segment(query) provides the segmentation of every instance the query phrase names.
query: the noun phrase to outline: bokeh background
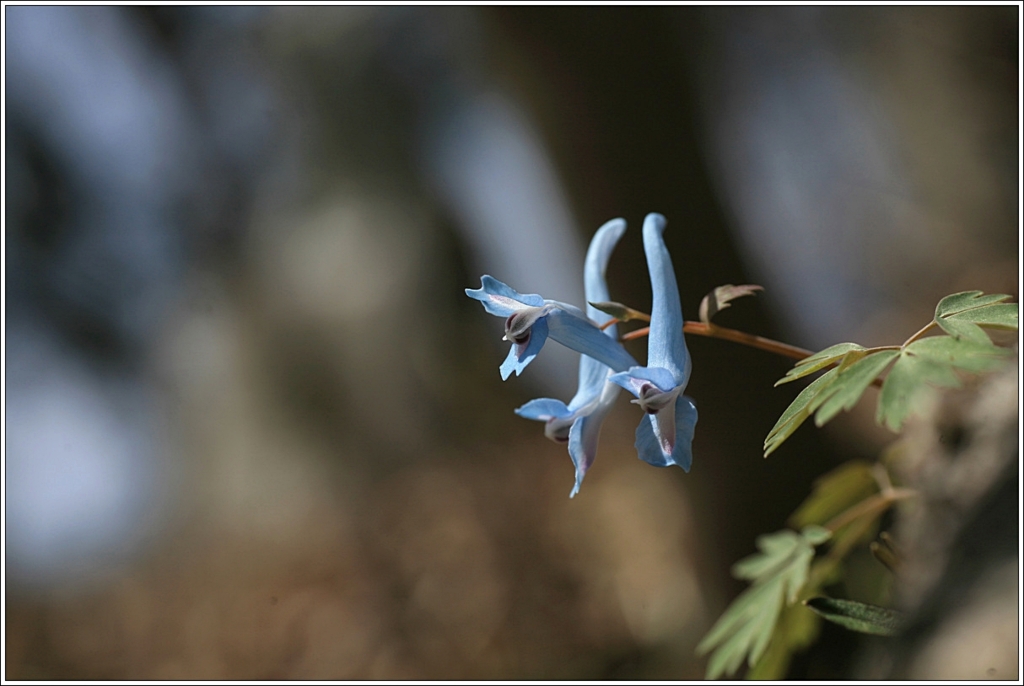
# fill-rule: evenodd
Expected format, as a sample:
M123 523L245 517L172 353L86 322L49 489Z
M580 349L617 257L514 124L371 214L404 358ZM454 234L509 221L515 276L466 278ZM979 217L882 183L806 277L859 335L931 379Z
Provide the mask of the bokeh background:
M522 679L699 678L705 669L694 645L741 587L727 568L752 551L755 535L780 529L817 477L849 457L872 457L893 437L871 421L871 402L821 430L805 426L769 460L761 459L761 442L796 390L771 387L790 363L725 341L689 340L695 368L688 390L700 410L691 473L643 465L632 448L637 409L622 399L605 423L599 457L575 500L569 456L511 409L536 396L570 397L575 389L575 356L550 344L522 377L500 382L501 324L462 293L487 272L525 292L582 303L582 257L593 230L618 215L631 224L608 270L612 298L645 310L651 302L638 227L647 211L663 212L686 317L695 319L701 296L723 283L760 283L767 290L719 315L720 323L815 349L850 339L867 345L900 342L928 320L939 297L963 289L1018 294L1019 7L307 7L6 7L5 20L5 677L15 679ZM826 627L819 644L792 664L790 677L843 678L859 649L857 636Z

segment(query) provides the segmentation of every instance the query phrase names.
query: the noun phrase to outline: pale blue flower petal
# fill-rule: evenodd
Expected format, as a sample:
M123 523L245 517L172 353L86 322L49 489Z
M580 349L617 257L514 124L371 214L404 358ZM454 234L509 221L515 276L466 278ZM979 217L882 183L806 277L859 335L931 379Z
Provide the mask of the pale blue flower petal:
M627 371L611 375L608 380L620 386L639 398L643 386L648 383L652 383L662 391L668 392L674 389L677 385L673 375L669 370L658 367L637 367L632 367Z
M525 346L513 343L506 360L502 364L500 368L502 379L506 381L513 371L518 376L540 351L549 335L548 325L545 318L539 318L530 329L530 337Z
M603 389L601 395L590 412L582 415L575 420L570 430L569 437L569 453L575 467L576 475L575 484L570 494L572 498L578 493L585 475L588 470L593 463L596 456L600 432L603 421L610 411L619 392L618 386L607 382Z
M608 366L586 355L581 355L579 363L579 379L577 392L569 403L569 409L576 410L588 404L600 393L610 372Z
M594 461L601 425L619 393L619 387L606 382L614 367L622 371L637 364L618 342L616 327L612 325L602 332L596 325L609 321L611 317L591 306L589 302L610 300L605 279L605 273L612 251L626 229L625 220L616 219L605 223L595 234L588 249L584 267L584 288L588 304L585 312L571 305L551 300L544 300L544 316L549 325L551 338L581 353L577 393L567 406L554 399L535 399L515 411L520 416L545 422L545 436L560 442L568 441L570 455L576 468L576 481L571 496L577 493L587 470ZM509 337L517 339L523 327L510 319L513 327ZM521 318L538 314L524 311L520 316L522 325L531 320Z
M601 331L588 319L582 318L560 309L554 309L546 318L548 324L550 337L561 344L583 354L594 358L616 371L624 371L637 364L633 357L616 341Z
M528 419L540 421L547 421L553 418L559 418L566 417L572 414L572 410L561 401L556 399L544 398L531 400L522 406L513 411L519 416Z
M650 213L645 219L643 229L643 241L652 287L652 306L647 365L651 367L660 367L668 369L675 379L674 385L686 387L691 371L691 362L682 330L683 324L678 288L671 260L662 236L666 223L665 217L656 213Z
M659 432L659 423L657 415L646 415L641 421L637 429L635 445L639 458L652 465L662 467L677 465L688 473L692 462L692 441L698 416L696 408L692 400L687 396L680 395L675 402L674 428L675 438L671 453L663 450Z
M480 301L488 313L508 319L518 313L532 321L530 340L523 346L515 345L501 367L502 378L507 379L514 370L518 376L538 352L550 333L552 339L576 351L594 358L616 370L623 370L637 363L617 341L600 330L579 308L563 303L544 299L537 295L521 294L493 277L485 275L481 279L483 286L479 289L466 289L466 295Z
M521 294L502 282L488 275L484 275L480 278L483 286L479 289L464 289L468 296L481 302L488 313L505 318L517 311L529 307L542 307L545 303L543 298L534 294Z

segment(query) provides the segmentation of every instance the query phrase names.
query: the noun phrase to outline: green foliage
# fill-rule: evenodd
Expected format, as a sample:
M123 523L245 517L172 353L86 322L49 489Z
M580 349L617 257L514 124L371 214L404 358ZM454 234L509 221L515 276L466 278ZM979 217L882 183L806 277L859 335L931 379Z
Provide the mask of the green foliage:
M921 396L921 390L926 386L956 388L961 386L961 381L955 370L977 373L989 371L999 366L1012 351L994 346L986 337L984 343L968 338L956 338L949 335L920 339L907 345L900 351L899 359L887 377L882 389L876 412L876 422L898 432Z
M766 457L776 450L803 422L817 408L820 403L814 404L821 392L827 388L834 380L839 369L832 369L814 381L803 390L785 411L766 438L764 445Z
M838 367L831 369L804 389L782 415L766 439L764 445L766 457L776 450L807 418L814 414L816 426L821 426L832 419L841 410L848 410L854 406L866 390L899 354L897 350L866 351L862 349L851 349L843 355Z
M883 636L892 636L897 632L902 616L900 612L855 601L817 597L805 601L805 605L825 619L857 632Z
M817 638L820 631L820 621L817 615L801 603L796 603L785 607L782 611L767 649L762 657L747 671L746 680L780 680L785 677L793 654L810 646Z
M818 526L805 527L800 534L786 530L758 537L756 543L760 551L733 565L732 572L735 577L752 581L752 586L738 597L734 601L697 647L698 655L714 650L708 662L706 677L713 680L726 673L734 673L746 659L751 666L757 663L765 653L784 605L792 605L806 582L810 565L814 555L814 546L829 540L830 532Z
M833 383L824 391L825 397L815 415L815 425L821 427L841 411L849 411L860 399L866 390L899 354L899 351L886 350L864 356L844 369L842 363L838 369L839 373Z
M1001 294L983 295L981 291L969 291L951 295L941 300L936 309L934 321L947 333L952 336L981 343L988 343L988 337L979 325L1011 330L1018 330L1018 304L1004 303L1012 296Z
M915 495L911 490L893 487L884 466L898 451L891 449L878 465L852 460L816 480L813 491L787 521L795 529L757 537L758 552L734 564L731 574L752 584L735 599L699 644L698 654L710 653L706 676L710 679L734 673L747 661L747 679L783 679L793 653L810 645L818 636L821 618L860 632L886 636L894 634L902 618L896 611L860 602L819 597L796 603L821 593L821 589L841 580L860 561L861 572L853 579L879 582L860 587L884 591L867 595L883 602L889 573L900 565L897 550L886 533L869 550L885 567L874 563L864 545L875 537L883 514L897 501ZM897 432L918 406L925 387L953 388L962 385L962 375L988 372L1003 364L1013 352L995 345L984 329L1018 330L1018 306L1006 295L985 295L977 290L948 296L938 304L933 321L901 345L868 349L851 342L837 344L798 362L775 386L825 371L798 394L765 438L765 457L772 453L812 415L819 427L856 405L870 385L880 386L875 421ZM736 294L719 289L702 303L702 319L706 322ZM829 541L825 554L815 560L815 547ZM878 579L863 574L865 560ZM924 337L935 330L943 331L939 336Z
M710 324L711 318L720 311L729 307L731 301L741 297L753 295L759 291L763 291L763 286L750 284L737 286L731 284L717 287L703 298L699 307L699 320L705 324Z
M855 460L843 464L815 481L812 492L789 518L788 524L797 528L815 524L824 525L830 520L850 507L877 493L879 489L871 467L867 462Z
M850 351L865 351L863 347L857 344L848 342L835 345L799 361L783 378L776 382L776 386L801 378L838 362L844 358Z
M883 386L876 409L876 423L898 432L906 419L918 406L922 389L929 387L956 388L962 383L958 372L983 373L998 367L1011 352L993 344L981 326L1016 331L1018 324L1018 305L1006 302L1011 296L1002 294L984 295L978 290L950 295L939 302L932 323L901 346L866 349L854 343L840 343L798 362L776 385L787 383L833 365L833 367L800 393L769 433L764 443L765 457L774 452L812 413L819 428L841 412L851 410L871 384ZM933 325L949 334L926 338L918 338Z
M731 570L735 577L751 581L752 585L733 602L700 643L697 651L702 654L714 649L707 667L707 678L735 673L746 659L749 666L747 679L779 679L783 677L793 654L809 646L817 637L820 618L798 601L820 594L821 589L842 580L849 553L875 536L881 517L893 502L907 495L892 487L882 464L870 465L862 461L850 461L818 479L812 493L789 518L789 525L802 528L800 534L787 530L759 537L756 542L759 552L736 563ZM828 542L826 555L814 559L814 547ZM876 565L879 573L886 574L882 567Z

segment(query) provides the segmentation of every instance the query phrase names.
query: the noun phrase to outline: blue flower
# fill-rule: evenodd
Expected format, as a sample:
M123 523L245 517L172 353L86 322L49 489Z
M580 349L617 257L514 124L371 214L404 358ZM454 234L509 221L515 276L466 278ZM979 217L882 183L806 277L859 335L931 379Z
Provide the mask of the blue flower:
M533 400L514 411L521 417L545 422L545 436L558 442L568 442L569 452L576 471L576 481L570 497L574 497L578 492L585 474L594 461L602 422L617 398L620 388L607 380L613 372L609 366L587 355L582 355L579 364L579 383L577 392L568 405L558 400L547 398ZM626 229L626 222L620 218L606 223L595 233L587 253L584 269L585 294L588 303L610 300L605 279L606 268L612 251ZM588 304L587 316L600 326L613 318ZM613 325L604 330L604 335L613 341L617 341L617 328Z
M561 302L543 299L539 295L521 294L489 275L483 275L481 289L466 289L467 296L481 301L487 313L506 318L504 339L513 343L509 354L499 369L503 380L508 378L514 370L518 376L539 352L548 337L571 349L594 358L617 371L623 371L637 364L620 343L606 335L578 308Z
M678 465L688 472L692 461L692 441L697 420L697 410L692 400L682 394L691 373L691 362L683 334L683 321L678 289L671 261L662 236L667 221L661 214L651 213L645 219L642 233L653 293L647 367L636 366L611 376L610 380L631 392L637 399L631 402L638 404L646 413L637 429L635 446L641 459L655 466Z

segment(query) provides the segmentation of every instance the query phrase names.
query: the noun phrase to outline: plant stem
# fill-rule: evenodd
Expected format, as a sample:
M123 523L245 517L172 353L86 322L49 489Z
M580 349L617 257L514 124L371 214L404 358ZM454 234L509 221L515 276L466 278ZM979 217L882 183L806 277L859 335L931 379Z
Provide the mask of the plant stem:
M834 533L844 526L860 522L860 530L844 536L844 540L833 547L825 557L815 564L802 594L812 594L826 578L830 577L835 568L861 538L876 517L880 515L896 501L914 496L918 493L911 489L890 487L882 492L868 498L854 505L825 524L824 527Z
M823 526L834 533L842 527L863 516L871 514L879 514L890 506L894 502L914 496L918 493L912 489L898 488L891 488L886 491L879 493L860 502L841 513Z
M798 360L808 357L813 354L811 351L770 339L733 329L710 324L689 321L684 323L683 333L728 340ZM622 335L622 341L633 340L648 335L650 328L644 327Z
M906 341L901 347L904 347L917 340L934 327L937 326L936 322L933 320L926 325L917 332Z

